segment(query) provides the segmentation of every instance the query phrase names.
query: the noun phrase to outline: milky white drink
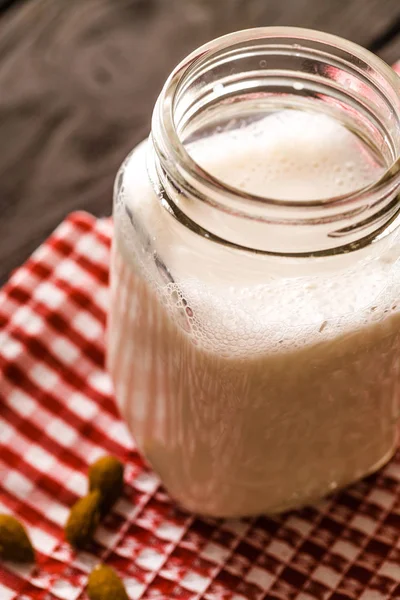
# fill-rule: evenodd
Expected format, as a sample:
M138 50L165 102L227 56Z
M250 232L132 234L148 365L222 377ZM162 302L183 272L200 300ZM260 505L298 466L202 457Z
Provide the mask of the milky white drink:
M153 191L146 170L146 142L131 154L123 169L123 185L115 209L115 236L112 263L112 303L109 327L109 365L114 381L118 403L139 447L174 497L186 507L201 513L221 516L244 515L279 510L309 502L378 468L392 455L396 444L396 420L398 416L398 384L399 314L397 309L399 268L396 262L400 249L396 236L379 252L316 262L313 269L305 269L299 261L277 262L268 257L255 263L252 256L211 241L188 230L169 215ZM188 152L204 169L225 182L258 195L295 200L327 198L364 187L378 178L384 168L364 143L337 122L327 116L286 109L238 130L219 133L188 145ZM222 214L214 229L221 231L228 226Z

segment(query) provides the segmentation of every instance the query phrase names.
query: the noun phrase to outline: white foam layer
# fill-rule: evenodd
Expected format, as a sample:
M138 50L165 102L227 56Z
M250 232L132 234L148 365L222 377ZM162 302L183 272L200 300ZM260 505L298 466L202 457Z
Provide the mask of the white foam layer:
M167 266L173 281L157 284L160 296L179 323L203 346L214 352L234 353L276 351L330 339L384 318L388 311L397 311L399 269L396 262L400 251L399 245L394 239L391 250L359 264L351 254L345 266L337 270L327 263L327 272L320 269L318 275L300 275L295 266L289 277L279 276L279 270L270 270L268 261L254 269L251 257L240 257L206 240L176 229L170 224L149 183L145 166L145 146L136 151L126 166L124 182L124 202L151 227L151 240L155 250ZM328 197L362 188L378 178L383 168L360 140L339 123L324 115L292 111L283 111L236 131L225 132L191 144L188 149L197 162L218 178L257 194L302 200ZM124 244L126 257L137 242L127 239L131 228L127 223ZM116 212L116 223L124 230L123 221Z

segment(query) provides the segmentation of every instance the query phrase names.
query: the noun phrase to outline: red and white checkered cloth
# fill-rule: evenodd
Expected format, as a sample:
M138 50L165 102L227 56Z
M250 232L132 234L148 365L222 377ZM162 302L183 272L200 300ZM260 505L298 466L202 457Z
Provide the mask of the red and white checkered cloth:
M111 221L79 213L71 215L15 274L0 293L0 512L11 512L25 523L38 554L36 566L0 565L0 600L84 600L87 575L100 558L115 568L124 580L130 598L222 599L247 600L266 598L272 600L381 600L400 598L400 453L379 473L316 506L277 517L227 521L195 518L176 508L153 473L146 468L116 410L109 378L104 369L104 329L108 298L107 290ZM86 492L88 465L106 452L117 455L127 466L124 494L96 532L94 546L87 552L74 553L64 541L63 527L71 505Z

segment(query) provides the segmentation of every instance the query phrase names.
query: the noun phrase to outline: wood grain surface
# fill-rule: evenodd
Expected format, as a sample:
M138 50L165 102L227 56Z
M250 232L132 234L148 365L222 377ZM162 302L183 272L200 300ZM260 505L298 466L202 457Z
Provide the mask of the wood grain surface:
M110 214L113 179L119 164L130 149L147 134L153 105L161 86L173 66L190 51L203 42L232 30L264 25L289 25L317 28L344 36L372 49L389 61L400 55L400 0L20 0L3 12L0 23L0 281L4 281L11 270L23 261L71 209L86 209L97 215Z

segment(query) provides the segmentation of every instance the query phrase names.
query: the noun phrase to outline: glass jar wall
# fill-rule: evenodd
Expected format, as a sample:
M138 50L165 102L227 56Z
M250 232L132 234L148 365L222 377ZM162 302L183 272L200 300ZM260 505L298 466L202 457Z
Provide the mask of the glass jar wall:
M397 76L378 58L349 42L317 32L290 28L268 28L239 32L219 39L194 52L176 68L166 83L155 107L150 138L133 150L120 169L115 186L110 318L108 328L108 365L113 378L117 401L137 444L173 496L189 510L216 516L236 516L278 511L310 502L375 470L390 458L396 447L399 410L399 353L400 243L398 227L400 172L400 94Z

